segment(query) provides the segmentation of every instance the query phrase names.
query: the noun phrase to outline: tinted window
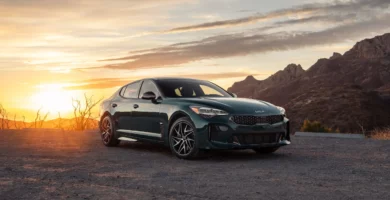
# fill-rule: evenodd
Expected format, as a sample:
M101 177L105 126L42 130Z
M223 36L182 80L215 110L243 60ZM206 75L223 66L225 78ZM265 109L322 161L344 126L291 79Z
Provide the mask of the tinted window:
M232 97L231 95L221 88L209 82L205 81L196 80L166 79L158 80L156 82L161 91L165 97L178 98L205 97Z
M138 98L138 93L140 85L140 82L136 82L128 85L127 86L123 93L121 92L123 97L128 98Z
M144 93L148 92L152 92L157 96L159 96L159 93L157 88L153 82L149 80L145 80L142 85L140 93L139 92L140 98L141 98Z

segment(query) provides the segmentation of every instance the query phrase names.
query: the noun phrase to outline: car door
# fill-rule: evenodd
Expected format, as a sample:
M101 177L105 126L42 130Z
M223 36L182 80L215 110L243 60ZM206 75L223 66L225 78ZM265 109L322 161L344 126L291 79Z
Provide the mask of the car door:
M152 80L144 80L141 86L139 94L139 99L135 100L133 105L134 109L132 113L132 120L134 124L134 129L132 129L133 133L139 134L141 136L150 139L157 140L161 140L162 134L162 121L160 111L161 104L155 100L148 100L142 99L143 94L147 92L152 92L157 96L155 97L160 97L160 93L157 88L155 84Z
M137 82L132 83L122 88L122 90L121 90L118 98L111 102L112 109L114 110L114 118L117 123L117 128L120 132L121 130L128 131L133 129L136 125L132 119L132 113L134 109L133 104L134 106L134 101L138 100L139 89L141 85L141 81L137 81Z

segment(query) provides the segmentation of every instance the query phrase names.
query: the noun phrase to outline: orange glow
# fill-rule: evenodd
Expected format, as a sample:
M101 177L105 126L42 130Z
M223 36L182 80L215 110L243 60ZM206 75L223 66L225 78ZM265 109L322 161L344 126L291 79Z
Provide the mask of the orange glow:
M63 112L70 112L72 109L72 97L76 98L79 96L69 91L67 91L62 89L62 85L58 84L51 84L47 85L42 85L38 86L40 91L36 93L31 96L30 100L31 104L30 108L36 110L42 108L43 111L52 113Z

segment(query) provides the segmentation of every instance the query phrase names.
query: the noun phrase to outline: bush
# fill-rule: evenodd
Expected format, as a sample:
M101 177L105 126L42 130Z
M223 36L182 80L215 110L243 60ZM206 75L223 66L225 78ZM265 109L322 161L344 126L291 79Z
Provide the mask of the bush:
M379 128L375 129L371 132L369 136L370 138L379 139L390 140L390 127L386 127L388 128Z
M92 110L104 99L102 98L96 101L93 98L93 96L88 96L84 93L84 100L72 99L72 103L74 116L73 120L74 120L73 128L71 129L75 130L82 131L90 129L94 129L98 128L98 124L96 120L93 120L92 114Z
M320 123L321 122L316 121L304 120L303 126L302 126L300 130L303 132L322 132L326 133L333 132L332 129L325 126ZM335 130L334 132L336 132Z

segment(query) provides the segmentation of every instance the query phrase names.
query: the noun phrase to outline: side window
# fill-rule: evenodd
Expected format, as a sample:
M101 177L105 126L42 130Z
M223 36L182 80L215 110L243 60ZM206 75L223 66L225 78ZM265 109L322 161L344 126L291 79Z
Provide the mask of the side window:
M135 82L137 83L134 83L127 85L126 90L125 88L123 93L121 92L123 97L128 98L136 98L138 97L138 93L140 85L140 82Z
M138 98L141 98L144 93L148 92L152 92L157 96L159 96L160 95L157 88L153 82L149 80L145 80L142 85L141 90L139 94L141 96Z
M180 87L175 89L175 93L177 97L194 97L196 96L196 92L194 90L191 86L182 86L184 87Z

